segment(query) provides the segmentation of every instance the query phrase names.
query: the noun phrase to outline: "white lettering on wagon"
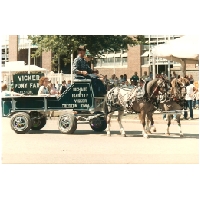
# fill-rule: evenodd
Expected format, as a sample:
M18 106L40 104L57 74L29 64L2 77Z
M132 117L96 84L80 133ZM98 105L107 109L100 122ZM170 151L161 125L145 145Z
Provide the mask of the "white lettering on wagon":
M74 99L74 102L77 103L87 103L87 99Z
M69 108L76 108L77 106L77 104L62 104L62 107Z
M87 108L91 106L88 104L81 104L81 107L87 107Z
M83 91L87 91L87 87L75 87L74 86L73 91L79 91L77 92Z
M78 93L80 94L72 94L72 97L88 97L88 94L84 94Z

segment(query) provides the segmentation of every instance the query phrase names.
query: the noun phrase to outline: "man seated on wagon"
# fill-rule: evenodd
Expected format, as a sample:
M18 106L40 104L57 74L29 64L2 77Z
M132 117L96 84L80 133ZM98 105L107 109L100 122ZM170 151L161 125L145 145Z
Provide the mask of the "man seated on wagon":
M94 92L94 96L103 96L106 94L106 90L105 86L101 80L100 81L101 76L99 74L98 70L92 70L89 66L85 59L84 58L86 51L86 50L85 46L79 46L78 50L78 54L77 58L74 59L73 68L73 73L77 74L78 75L86 78L87 79L91 79L91 81L93 88Z

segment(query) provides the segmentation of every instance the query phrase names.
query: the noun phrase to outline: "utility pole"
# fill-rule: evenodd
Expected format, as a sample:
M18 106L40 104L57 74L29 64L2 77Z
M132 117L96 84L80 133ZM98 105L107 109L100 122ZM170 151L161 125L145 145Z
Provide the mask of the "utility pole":
M170 60L168 60L168 80L170 80ZM170 40L170 34L168 37L168 43Z
M31 49L30 44L31 42L29 40L28 45L28 66L29 70L28 68L28 74L30 74L30 56L31 52L30 47Z

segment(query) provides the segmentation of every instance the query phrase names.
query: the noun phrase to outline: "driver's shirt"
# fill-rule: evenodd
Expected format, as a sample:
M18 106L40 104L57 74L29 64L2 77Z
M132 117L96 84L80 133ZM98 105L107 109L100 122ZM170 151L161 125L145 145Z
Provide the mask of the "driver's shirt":
M74 59L73 66L73 73L76 74L77 74L78 71L87 71L88 74L92 74L93 71L89 66L88 64L83 57L82 59L79 55L78 57Z

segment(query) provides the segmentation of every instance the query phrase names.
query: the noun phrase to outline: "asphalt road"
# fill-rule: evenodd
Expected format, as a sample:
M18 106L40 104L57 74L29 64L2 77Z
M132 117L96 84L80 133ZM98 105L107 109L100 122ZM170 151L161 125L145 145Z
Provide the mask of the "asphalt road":
M171 135L169 136L164 135L166 125L166 121L154 121L158 132L151 134L149 139L142 138L142 127L138 120L124 121L123 123L126 131L127 137L121 137L117 122L114 120L111 127L111 137L107 137L105 132L98 133L93 131L88 124L78 124L78 128L74 134L69 135L60 133L57 127L58 126L57 119L48 120L46 126L40 131L31 131L26 134L16 134L10 127L10 119L3 117L2 120L2 163L24 163L35 164L33 163L43 164L47 163L52 164L66 164L70 163L85 164L83 163L92 164L122 164L134 163L141 164L152 164L199 163L199 124L198 120L188 121L182 121L182 130L184 134L184 138L180 138L178 133L179 127L173 121L170 129Z

